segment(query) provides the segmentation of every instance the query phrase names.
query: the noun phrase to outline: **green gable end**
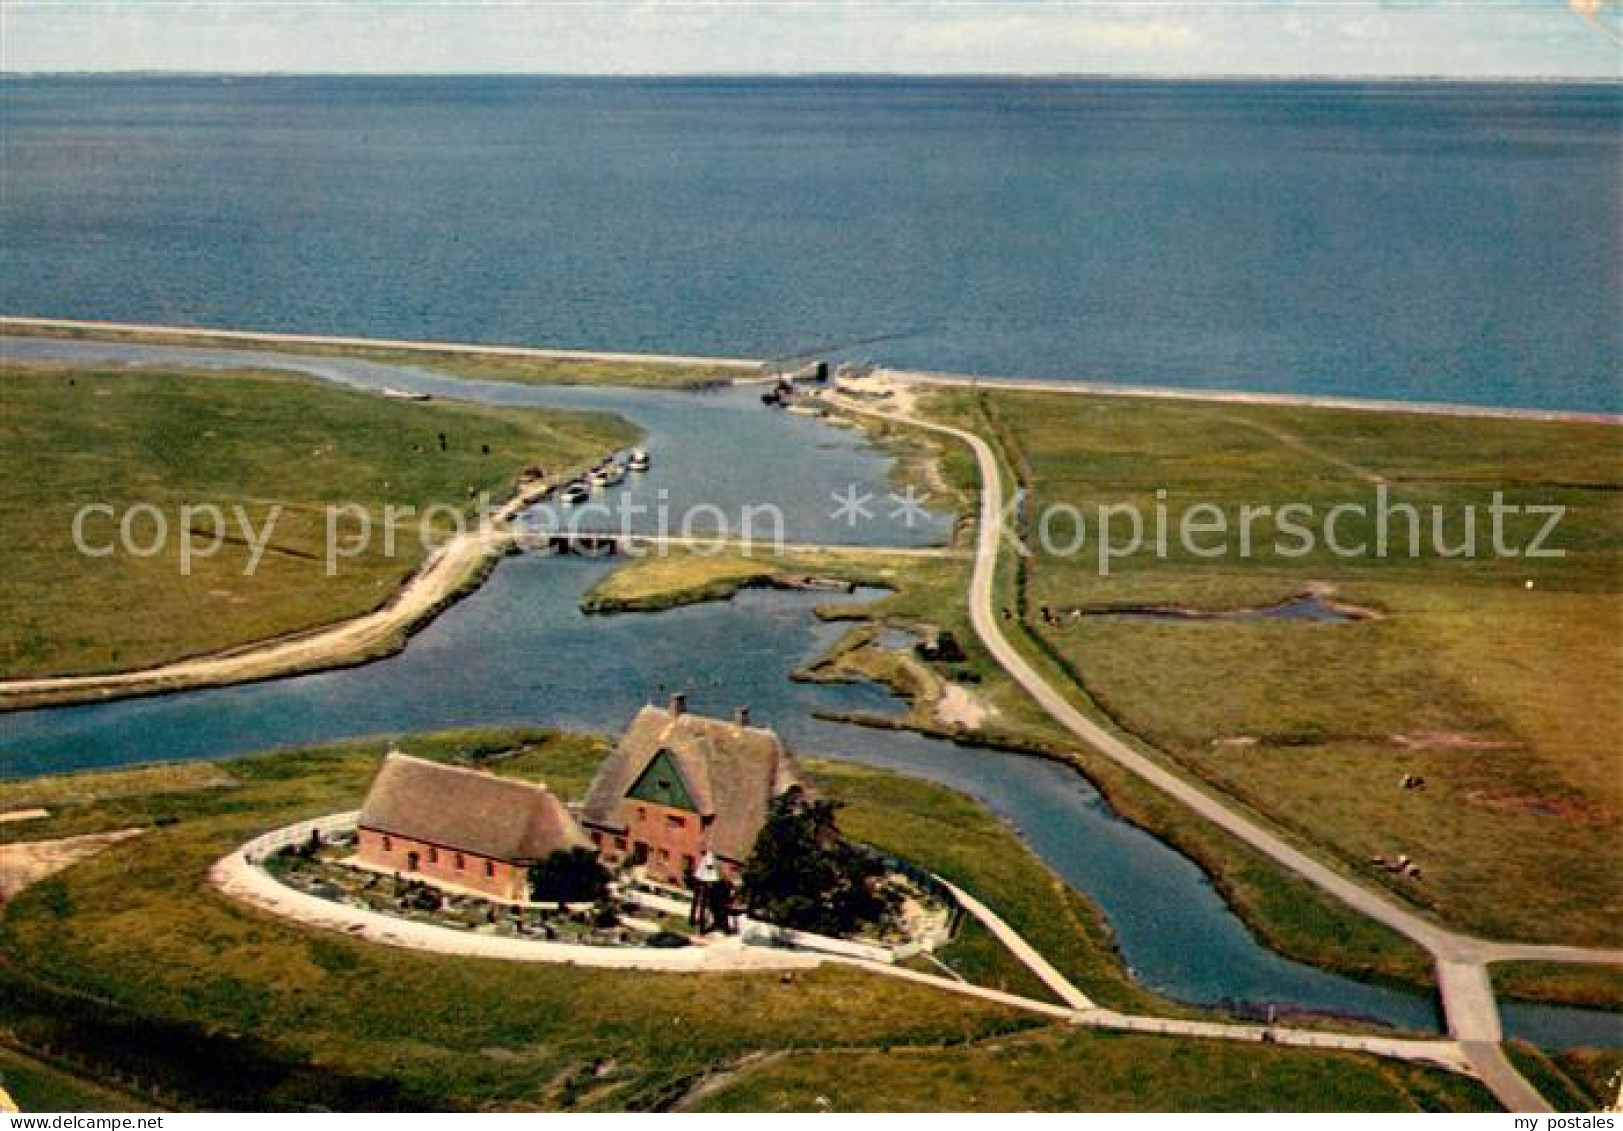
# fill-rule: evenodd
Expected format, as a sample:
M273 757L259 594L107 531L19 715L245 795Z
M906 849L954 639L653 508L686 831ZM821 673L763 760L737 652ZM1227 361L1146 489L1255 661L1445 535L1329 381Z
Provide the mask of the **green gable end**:
M668 750L660 749L627 793L627 797L651 803L697 812L697 808L678 769Z

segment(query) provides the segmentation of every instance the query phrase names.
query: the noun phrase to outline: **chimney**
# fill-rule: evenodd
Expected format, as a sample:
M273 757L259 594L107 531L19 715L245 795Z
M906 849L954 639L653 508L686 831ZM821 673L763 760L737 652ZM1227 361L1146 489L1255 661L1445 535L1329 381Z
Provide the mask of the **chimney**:
M673 716L678 716L686 713L686 694L678 692L670 694L669 705L669 713Z
M747 705L738 707L735 714L735 724L739 727L749 727L751 724L750 709Z

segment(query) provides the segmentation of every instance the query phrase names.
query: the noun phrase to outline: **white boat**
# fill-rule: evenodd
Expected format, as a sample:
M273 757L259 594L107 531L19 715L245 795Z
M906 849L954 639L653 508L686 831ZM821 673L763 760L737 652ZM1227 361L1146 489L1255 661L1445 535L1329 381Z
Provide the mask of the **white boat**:
M382 387L381 394L385 397L391 399L418 402L424 402L432 400L432 395L425 392L405 390L392 387Z
M646 450L638 448L632 450L629 455L627 465L631 471L638 472L647 471L651 465L651 457Z
M576 481L568 484L560 491L559 500L563 505L572 506L587 501L590 496L590 489L584 482Z
M621 482L625 478L626 472L623 466L617 463L611 463L594 470L589 476L591 484L595 487L606 488Z

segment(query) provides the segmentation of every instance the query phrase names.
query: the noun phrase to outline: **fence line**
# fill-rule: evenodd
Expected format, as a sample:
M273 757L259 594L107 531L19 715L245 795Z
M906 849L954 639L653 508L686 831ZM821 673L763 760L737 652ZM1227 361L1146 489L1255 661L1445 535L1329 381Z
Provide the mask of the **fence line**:
M249 840L237 850L249 864L259 864L284 847L301 846L309 842L312 833L317 833L324 839L329 835L354 831L361 811L355 810L311 819L276 829Z
M739 938L746 944L758 947L808 951L850 957L891 965L934 949L948 939L963 910L950 886L931 873L911 863L883 854L873 853L887 868L902 874L952 909L947 924L920 939L896 946L847 940L785 928L741 915L739 922ZM259 866L285 848L306 846L314 834L324 839L355 831L361 811L354 810L313 818L268 831L245 842L236 852L248 866ZM640 889L623 893L631 900L675 913L685 912L686 908L659 907L660 902L676 903L668 897L658 897Z

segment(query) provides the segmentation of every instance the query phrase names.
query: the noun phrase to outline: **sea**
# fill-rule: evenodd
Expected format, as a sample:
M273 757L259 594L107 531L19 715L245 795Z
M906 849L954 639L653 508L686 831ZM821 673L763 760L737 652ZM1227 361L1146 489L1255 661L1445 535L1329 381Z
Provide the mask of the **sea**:
M981 374L1617 412L1623 404L1623 85L1317 82L1180 82L1095 79L7 76L0 80L0 313L216 327L793 359L813 356Z
M516 78L5 78L0 81L0 313L235 328L780 358L866 358L901 366L991 374L1620 411L1620 90L1608 87L918 80L576 80ZM1433 997L1354 981L1284 959L1250 933L1194 863L1117 816L1088 782L1057 764L891 730L861 730L827 721L828 710L895 711L877 686L794 683L787 675L826 650L842 629L812 613L826 595L763 592L646 615L588 618L579 601L610 561L514 557L394 656L370 665L242 686L8 714L0 718L0 776L230 755L282 745L481 723L537 723L614 732L642 702L681 686L712 714L748 702L798 748L925 777L967 792L1011 824L1055 871L1104 911L1126 963L1142 984L1186 1002L1336 1013L1432 1032L1440 1025ZM364 387L394 386L486 401L614 410L639 424L656 462L640 490L738 502L769 486L802 540L868 541L828 513L833 488L887 489L891 462L856 436L761 407L754 389L668 394L471 382L397 365L256 353L250 360ZM1623 1043L1616 1013L1507 1004L1506 1031L1548 1047ZM121 344L0 339L0 355L229 366L243 354ZM949 521L941 516L870 537L914 546L944 539Z

